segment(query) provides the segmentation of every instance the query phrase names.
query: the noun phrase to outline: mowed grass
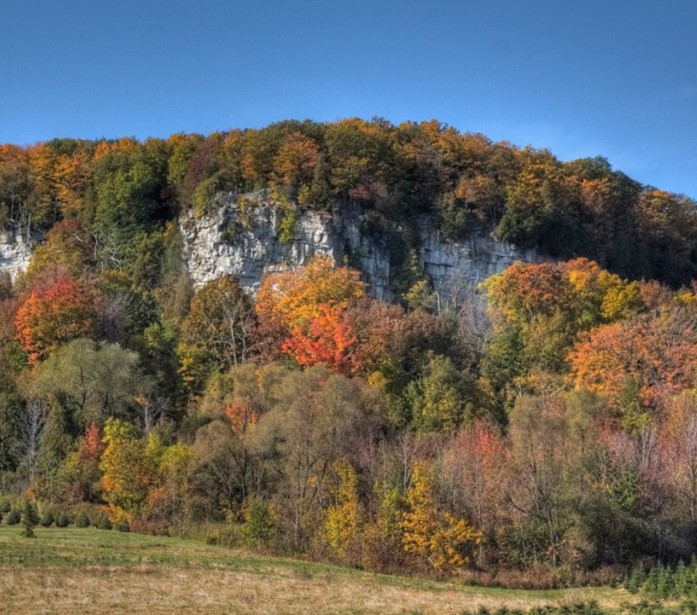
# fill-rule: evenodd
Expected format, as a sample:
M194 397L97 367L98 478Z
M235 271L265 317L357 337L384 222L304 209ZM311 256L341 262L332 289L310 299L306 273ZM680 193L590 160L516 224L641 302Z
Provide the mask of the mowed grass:
M77 528L36 528L36 539L21 538L19 526L0 528L0 612L15 615L46 613L209 613L250 615L315 613L335 615L380 614L457 614L480 607L529 608L545 604L560 605L592 600L607 608L615 608L630 596L622 590L607 588L583 588L570 590L524 591L469 587L454 583L368 573L334 566L266 556L178 539Z

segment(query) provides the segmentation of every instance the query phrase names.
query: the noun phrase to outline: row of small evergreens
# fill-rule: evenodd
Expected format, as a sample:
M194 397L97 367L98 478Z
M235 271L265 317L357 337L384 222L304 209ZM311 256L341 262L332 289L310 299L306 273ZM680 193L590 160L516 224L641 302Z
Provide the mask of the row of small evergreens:
M642 592L654 598L663 599L697 598L697 559L694 555L688 563L681 560L676 566L672 567L661 564L652 567L648 571L640 567L633 570L626 578L624 582L625 589L634 594Z
M691 615L697 613L697 603L693 600L688 600L669 606L658 600L651 601L643 600L636 603L625 603L618 609L609 610L601 608L596 601L577 603L569 605L533 607L532 609L513 609L505 607L493 610L482 607L475 612L465 611L462 615L603 615L611 613L618 615Z
M25 528L40 526L46 528L54 526L58 528L65 528L71 526L79 528L93 527L103 530L110 530L114 527L106 514L98 510L89 511L82 509L76 511L58 510L48 505L38 505L30 500L19 500L13 503L10 498L0 500L0 523L8 526L21 525ZM128 524L120 523L115 526L120 531L128 531Z

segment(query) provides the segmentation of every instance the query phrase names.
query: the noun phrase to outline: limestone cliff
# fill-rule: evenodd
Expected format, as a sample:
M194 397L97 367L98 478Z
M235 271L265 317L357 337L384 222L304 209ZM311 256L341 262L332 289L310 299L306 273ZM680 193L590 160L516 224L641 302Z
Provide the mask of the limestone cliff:
M18 273L25 271L29 264L34 244L34 239L29 239L18 230L9 230L5 231L0 231L0 272L7 272L14 281Z
M304 266L314 255L328 255L338 263L347 262L361 270L372 295L381 299L390 299L392 278L401 263L392 260L388 237L366 232L366 219L359 209L350 207L333 216L309 211L296 212L290 237L283 241L279 237L283 217L290 214L276 203L270 201L264 192L251 196L222 195L217 198L215 212L197 217L190 214L181 219L185 250L185 258L195 286L226 274L235 274L247 290L255 290L266 272ZM493 238L490 233L479 231L458 243L444 241L430 219L418 220L418 268L431 280L434 289L443 300L472 293L478 283L516 261L534 262L542 259L533 251L523 251Z
M269 198L266 192L246 196L218 195L213 213L200 216L185 214L180 221L184 242L184 257L193 281L197 286L226 274L237 275L245 289L255 291L266 272L302 267L315 255L328 255L338 263L347 263L360 269L372 295L383 300L390 300L393 279L403 264L396 260L390 242L393 235L369 232L366 217L358 207L344 207L333 215L306 210L289 212ZM446 301L456 297L471 294L478 283L516 261L534 262L542 259L535 251L523 251L493 238L490 233L480 231L459 242L444 241L431 220L424 218L417 221L418 268L431 282L440 299ZM36 238L27 239L19 230L0 232L0 272L7 271L13 279L28 267ZM295 216L289 231L282 232L284 218L289 215Z

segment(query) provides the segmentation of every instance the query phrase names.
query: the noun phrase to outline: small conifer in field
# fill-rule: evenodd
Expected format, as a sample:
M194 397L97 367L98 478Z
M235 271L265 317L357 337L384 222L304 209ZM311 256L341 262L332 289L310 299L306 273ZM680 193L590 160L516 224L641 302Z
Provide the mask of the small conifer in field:
M76 527L81 528L85 528L90 526L90 521L89 517L85 511L81 511L75 519L75 523Z
M55 520L53 511L50 509L46 509L41 517L40 524L43 527L49 527L53 524Z
M21 517L22 517L22 526L23 528L22 535L28 538L34 538L35 534L33 530L39 522L40 520L37 509L31 501L27 500L24 504Z
M12 509L9 513L7 519L7 525L17 525L21 520L21 515L20 511L16 509Z
M70 521L68 517L65 513L61 512L56 516L55 520L56 526L60 528L64 528L68 526Z

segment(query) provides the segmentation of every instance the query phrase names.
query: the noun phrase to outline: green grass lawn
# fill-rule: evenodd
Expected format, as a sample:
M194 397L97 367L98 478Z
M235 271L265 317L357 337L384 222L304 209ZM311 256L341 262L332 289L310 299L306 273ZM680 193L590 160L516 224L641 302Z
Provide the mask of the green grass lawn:
M19 527L0 526L0 604L8 607L0 612L17 614L62 612L125 613L238 613L242 614L311 612L339 614L378 613L461 613L481 606L518 608L596 600L605 608L615 608L629 596L622 590L607 588L582 588L570 590L527 591L469 587L456 583L387 575L378 575L351 569L290 559L257 555L250 552L200 544L192 541L86 528L37 528L35 540L21 537Z

